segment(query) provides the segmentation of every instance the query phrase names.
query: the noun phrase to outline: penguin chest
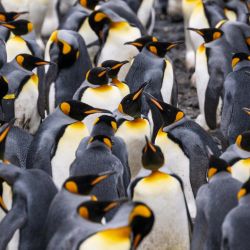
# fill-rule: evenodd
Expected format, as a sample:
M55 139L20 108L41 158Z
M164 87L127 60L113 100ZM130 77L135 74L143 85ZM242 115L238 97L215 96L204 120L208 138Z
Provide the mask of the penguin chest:
M87 45L88 45L96 41L97 39L98 41L98 38L94 31L92 29L89 24L88 18L87 17L81 26L78 32L84 39L86 44Z
M89 135L89 133L87 127L81 122L77 122L70 125L65 129L64 133L58 142L55 154L51 161L52 171L52 176L54 181L58 188L60 188L63 183L69 176L70 165L71 165L75 158L75 154L78 147L80 143L83 138Z
M25 40L18 36L13 36L15 37L11 37L6 43L7 61L8 62L12 61L17 55L22 53L27 54L32 54L25 41Z
M244 183L249 179L250 175L250 158L246 159L242 159L235 163L232 168L232 177Z
M2 0L1 2L4 8L7 12L16 11L16 12L27 11L28 9L28 1L30 0Z
M153 9L154 0L144 0L141 5L138 11L137 15L139 19L144 26L145 27L146 27L150 18L152 7Z
M155 217L155 223L151 232L143 242L138 249L145 250L156 249L154 250L178 249L180 250L185 249L189 249L189 233L187 213L183 193L179 181L167 174L159 172L155 172L140 181L135 187L133 200L144 202L153 210Z
M226 8L224 9L224 13L228 19L228 20L233 21L237 21L237 16L236 12L233 11Z
M130 244L131 246L130 237L131 231L129 227L125 227L116 229L111 229L101 232L97 233L89 238L80 245L79 250L98 250L102 249L109 250L129 250L131 249Z
M145 136L150 137L150 125L147 119L136 119L133 121L127 121L122 124L118 129L116 135L117 136L122 138L126 144L128 153L128 160L132 178L133 178L137 175L140 170L142 166L141 159L142 154L142 150L145 145Z
M15 119L16 117L15 125L27 130L28 131L32 134L36 132L40 124L41 119L39 114L38 111L37 105L39 93L38 88L38 76L33 74L23 87L21 91L15 101Z
M121 93L120 92L118 88L114 86L105 85L95 88L89 88L84 92L82 96L81 101L90 105L97 108L101 108L113 111L117 108L122 99Z
M171 103L172 92L173 88L174 80L174 74L172 65L169 60L165 60L165 68L162 83L161 94L164 101L165 102L167 103Z

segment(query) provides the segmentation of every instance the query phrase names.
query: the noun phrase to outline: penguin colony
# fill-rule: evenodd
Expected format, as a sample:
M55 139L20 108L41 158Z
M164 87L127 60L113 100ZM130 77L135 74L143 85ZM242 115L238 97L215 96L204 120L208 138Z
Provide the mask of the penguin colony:
M250 2L240 0L80 0L76 1L62 0L1 0L0 5L0 229L0 250L190 250L250 250L250 244L250 74L250 29L249 22ZM186 44L186 66L193 74L192 81L197 90L200 115L194 120L189 119L179 107L175 66L168 52ZM185 41L169 41L152 35L156 20L155 5L170 16L183 15L185 30Z

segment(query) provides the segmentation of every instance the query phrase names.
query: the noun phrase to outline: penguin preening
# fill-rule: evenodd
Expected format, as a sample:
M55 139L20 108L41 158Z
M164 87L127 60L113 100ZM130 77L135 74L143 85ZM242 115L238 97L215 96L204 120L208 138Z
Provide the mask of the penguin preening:
M192 240L192 246L191 246L193 250L204 249L219 249L221 245L222 234L221 231L221 227L225 217L230 210L237 206L237 193L240 188L241 183L235 179L231 175L231 168L224 160L211 156L210 162L208 170L208 176L209 182L200 187L196 198L197 210L197 216L195 220L194 230Z

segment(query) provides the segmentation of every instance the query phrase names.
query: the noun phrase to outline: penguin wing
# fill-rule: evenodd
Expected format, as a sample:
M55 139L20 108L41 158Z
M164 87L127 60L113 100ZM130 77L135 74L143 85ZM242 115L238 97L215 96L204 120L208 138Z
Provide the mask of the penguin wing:
M45 117L45 111L46 99L45 82L45 72L44 68L40 67L39 66L37 70L38 74L39 81L38 88L39 94L37 104L37 106L39 114L43 120Z
M2 249L2 250L6 249L9 242L13 236L16 230L19 229L26 223L27 219L27 215L25 202L23 199L19 198L14 199L14 204L12 208L7 214L1 222L0 225L1 234L0 237L0 249Z
M139 177L141 178L137 178L132 181L128 188L128 196L132 201L134 194L134 190L136 186L144 177Z
M73 100L77 100L80 101L82 97L84 92L90 87L85 84L87 83L83 83L77 90L73 96Z

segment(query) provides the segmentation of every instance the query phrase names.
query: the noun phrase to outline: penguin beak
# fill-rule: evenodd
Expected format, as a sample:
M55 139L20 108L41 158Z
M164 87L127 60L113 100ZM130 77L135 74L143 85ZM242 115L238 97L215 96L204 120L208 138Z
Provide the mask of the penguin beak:
M148 93L146 92L144 92L145 95L148 100L155 106L156 106L159 111L163 111L164 109L160 103L159 104L158 100Z
M146 135L145 140L146 138L146 144L147 146L145 151L146 153L147 149L151 149L155 154L157 150L156 149L153 144L149 141L148 137Z
M90 185L94 186L106 179L113 175L117 174L116 173L115 171L105 171L107 172L100 173L98 177L90 183L92 184Z
M243 108L243 110L246 114L250 116L250 108Z
M0 26L3 26L10 30L12 30L16 28L15 26L8 23L0 23Z
M198 29L189 27L189 28L186 29L192 31L193 31L197 33L198 34L203 37L204 35L205 34Z
M8 123L3 125L0 129L0 142L3 142L6 137L7 137L8 133L13 125L14 125L15 119L13 119Z
M22 15L28 14L30 12L27 11L23 11L25 12L17 12L15 16L13 18L14 20L21 16Z
M140 42L131 41L129 42L124 43L124 45L131 45L137 47L143 47L143 44L139 43Z
M130 62L127 60L125 61L123 61L114 66L110 69L110 71L113 70L115 70L122 67L124 65Z
M44 61L42 60L35 63L36 66L51 65L54 65L55 63L47 61Z
M84 112L84 114L88 115L100 113L105 113L112 114L112 112L108 110L96 108L92 109L91 109Z
M176 47L184 43L183 41L177 41L175 42L169 43L167 46L167 51L171 50L171 49Z

